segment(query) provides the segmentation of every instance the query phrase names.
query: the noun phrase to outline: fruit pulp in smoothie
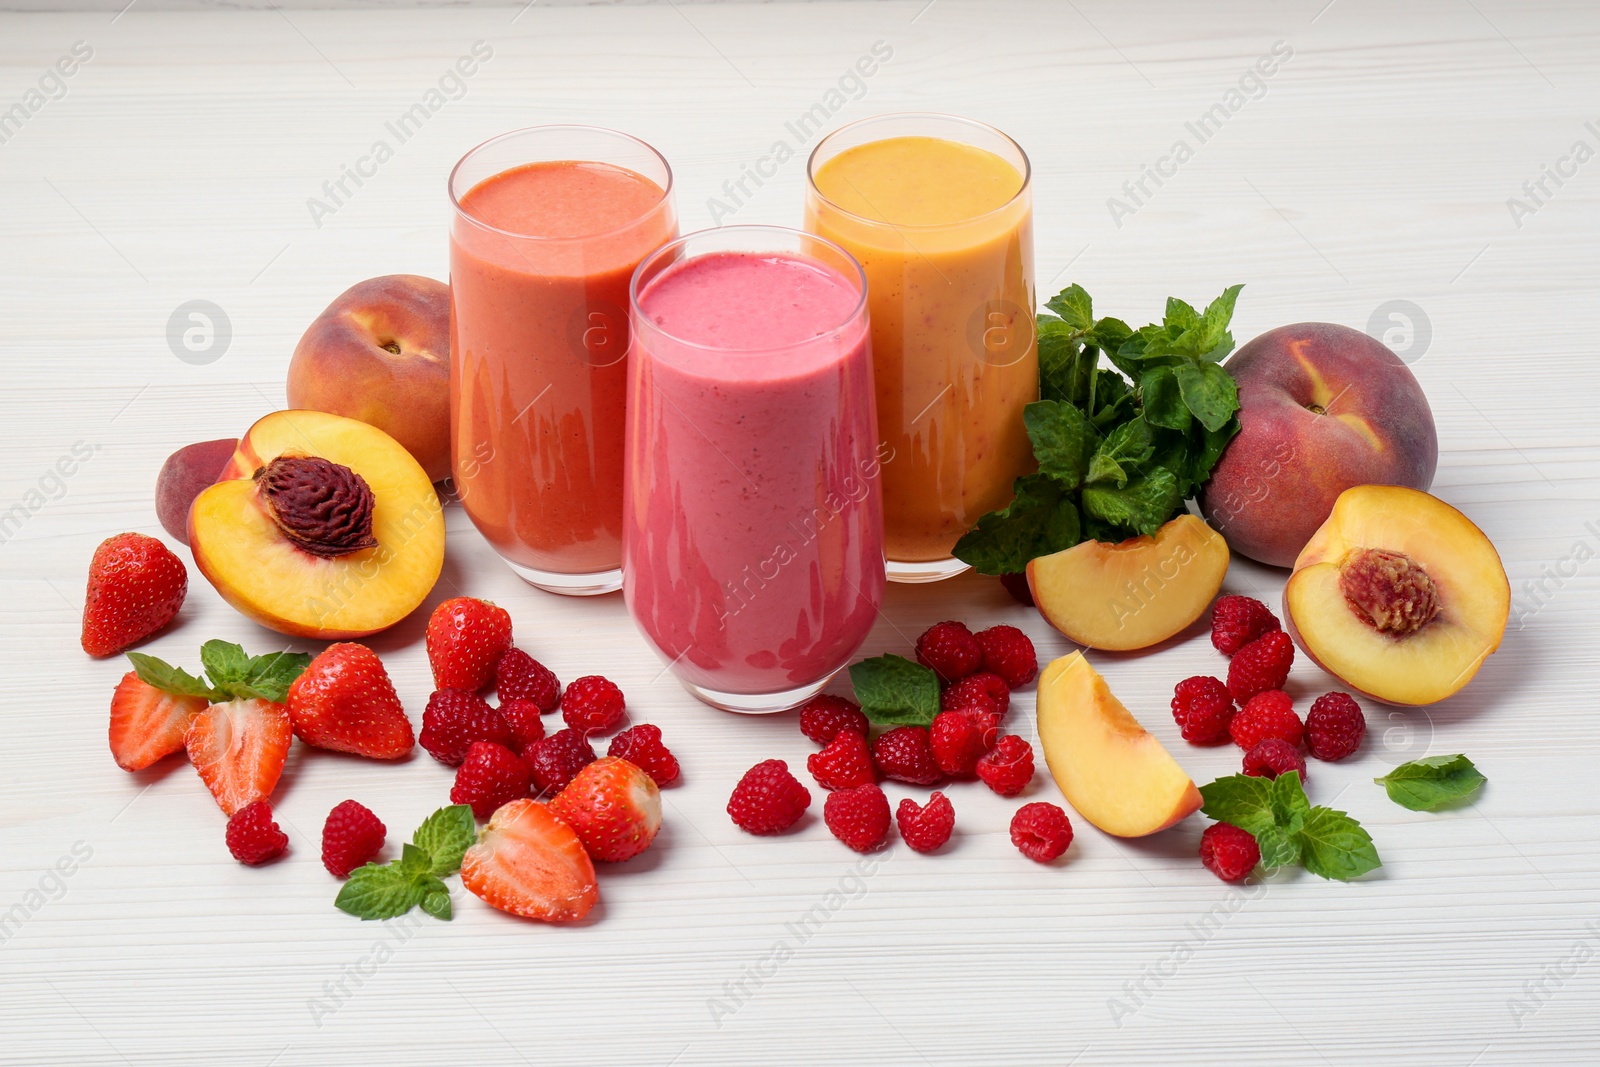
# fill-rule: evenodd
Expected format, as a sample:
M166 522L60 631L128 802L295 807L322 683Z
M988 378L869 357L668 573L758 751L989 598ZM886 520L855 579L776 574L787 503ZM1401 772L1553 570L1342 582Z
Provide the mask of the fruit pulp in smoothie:
M683 681L730 693L777 693L825 679L848 662L874 624L885 581L878 457L869 344L857 286L825 263L787 253L711 252L676 263L648 282L638 297L643 322L635 321L630 387L623 576L625 595L635 620Z
M500 554L514 564L554 573L583 574L613 570L620 564L622 467L626 375L628 282L639 261L675 235L675 219L661 186L630 169L599 163L553 160L514 167L479 182L461 197L451 236L452 442L456 490L474 523Z
M868 281L879 425L890 450L883 474L887 555L893 561L918 562L948 559L956 540L984 514L1010 502L1013 480L1034 467L1022 409L1038 396L1031 213L1022 173L1005 158L984 149L942 138L907 135L869 142L843 150L816 168L807 200L806 228L847 248L861 263Z

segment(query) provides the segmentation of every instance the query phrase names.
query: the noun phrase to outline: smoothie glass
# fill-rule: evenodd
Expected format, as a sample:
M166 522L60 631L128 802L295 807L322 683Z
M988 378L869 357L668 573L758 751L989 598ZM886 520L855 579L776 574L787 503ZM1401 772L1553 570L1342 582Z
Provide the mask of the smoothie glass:
M1011 501L1013 479L1034 469L1031 448L1023 426L1023 408L1038 397L1030 174L1028 158L1014 141L993 127L965 119L933 114L898 114L866 119L842 128L820 141L809 160L805 228L837 243L857 257L868 280L878 420L885 442L883 484L889 580L931 582L959 574L967 566L951 556L954 544L982 515Z
M451 319L451 433L455 489L474 524L517 574L540 588L569 595L602 593L620 589L624 410L628 345L627 286L642 258L677 235L669 167L656 150L628 135L585 126L543 126L507 133L476 147L457 164L448 185L454 209L450 245Z
M849 253L813 235L774 226L730 226L689 235L660 249L640 265L631 285L632 349L630 357L623 551L624 595L635 621L684 686L703 701L726 710L763 713L791 708L812 697L856 653L875 621L885 585L878 450L864 277Z

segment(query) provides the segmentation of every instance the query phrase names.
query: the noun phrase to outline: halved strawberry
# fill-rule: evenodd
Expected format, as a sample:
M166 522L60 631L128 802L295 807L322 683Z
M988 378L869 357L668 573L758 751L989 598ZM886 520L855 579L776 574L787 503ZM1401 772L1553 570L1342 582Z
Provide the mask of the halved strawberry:
M594 866L575 832L539 802L524 798L507 803L494 813L475 844L467 850L461 862L461 881L468 890L492 906L516 915L551 922L581 920L599 899Z
M192 720L208 706L208 700L201 696L176 695L157 688L141 680L135 671L129 671L116 686L110 709L109 743L117 765L130 772L144 769L167 755L185 748L186 735Z
M659 790L652 778L640 768L625 759L607 756L590 763L549 803L550 812L573 828L589 855L596 860L615 863L626 860L648 848L660 827L662 814Z
M337 643L325 648L289 686L286 702L296 736L309 745L379 759L395 759L407 755L414 746L414 733L392 683L376 653L359 643Z
M189 758L227 816L254 801L268 799L284 769L292 736L291 720L286 706L261 698L242 698L211 705L195 717L185 738Z

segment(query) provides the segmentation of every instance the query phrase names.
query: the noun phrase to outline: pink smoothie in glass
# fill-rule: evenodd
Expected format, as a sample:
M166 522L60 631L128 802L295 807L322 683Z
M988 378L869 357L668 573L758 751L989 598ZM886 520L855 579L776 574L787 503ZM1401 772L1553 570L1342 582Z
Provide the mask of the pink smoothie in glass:
M683 681L711 691L776 694L824 680L852 659L874 622L885 581L878 447L867 324L860 287L828 264L792 253L715 251L678 261L645 282L638 296L628 407L628 464L624 501L623 588L634 618Z

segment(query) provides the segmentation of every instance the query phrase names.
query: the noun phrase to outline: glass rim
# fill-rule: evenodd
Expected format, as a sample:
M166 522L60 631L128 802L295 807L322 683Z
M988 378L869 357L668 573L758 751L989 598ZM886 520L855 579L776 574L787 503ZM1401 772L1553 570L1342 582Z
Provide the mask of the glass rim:
M864 269L855 256L836 242L806 231L780 225L751 223L708 227L676 238L659 246L641 260L629 281L629 312L651 330L684 347L705 352L738 355L771 352L807 344L845 329L866 311L868 302L867 281ZM832 250L853 268L857 289L857 299L850 311L838 322L800 340L776 346L756 348L709 344L684 338L649 320L640 303L640 281L647 269L655 265L658 260L680 250L690 241L712 233L763 232L814 241ZM765 249L723 249L719 251L759 254L793 254L777 248ZM699 256L690 256L681 261L686 262Z
M524 127L498 134L479 143L465 153L452 168L447 179L447 191L453 208L457 215L483 230L517 240L555 243L588 241L623 233L671 201L675 176L669 163L660 151L639 137L606 127L584 124L558 123ZM457 192L457 176L469 160L496 143L530 134L556 131L572 131L601 134L630 142L642 148L659 162L666 175L665 184L661 186L661 195L648 209L629 221L613 228L575 236L561 237L523 233L498 227L477 217L464 207ZM608 166L621 166L598 160L562 160L568 162L603 163ZM472 184L475 189L482 181Z
M982 121L942 112L894 112L855 120L830 132L819 141L808 157L806 169L807 188L837 213L855 222L876 227L917 232L941 230L964 226L991 218L1011 209L1031 189L1031 159L1016 140L997 127ZM934 119L981 129L996 136L1011 146L1022 160L1021 183L1017 191L1004 203L988 211L949 223L927 224L902 224L867 217L841 206L818 188L815 179L819 156L827 145L840 135L865 125L899 119Z

